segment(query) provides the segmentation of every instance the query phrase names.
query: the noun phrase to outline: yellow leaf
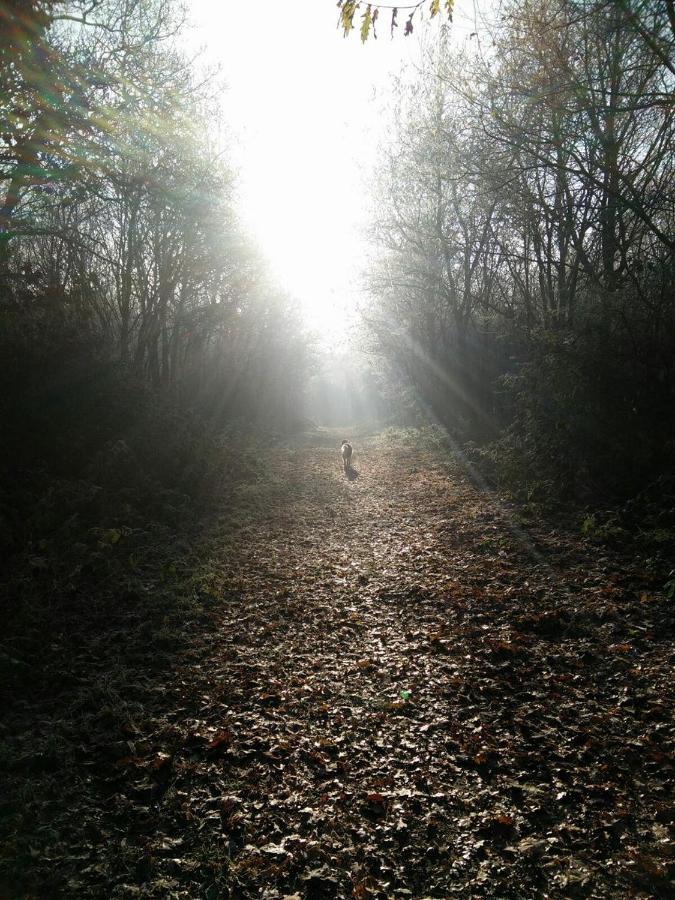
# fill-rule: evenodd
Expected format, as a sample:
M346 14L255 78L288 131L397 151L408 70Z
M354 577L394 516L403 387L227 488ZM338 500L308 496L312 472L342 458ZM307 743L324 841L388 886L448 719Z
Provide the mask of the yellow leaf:
M351 29L353 29L353 19L357 4L357 0L345 0L340 11L340 24L346 37Z
M372 16L370 3L362 17L362 22L360 32L362 42L365 43L368 38L372 22Z
M116 528L112 528L107 530L102 534L101 538L102 542L113 545L118 543L122 536L122 531Z
M430 7L430 14L432 18L438 14L440 10L440 0L432 0Z

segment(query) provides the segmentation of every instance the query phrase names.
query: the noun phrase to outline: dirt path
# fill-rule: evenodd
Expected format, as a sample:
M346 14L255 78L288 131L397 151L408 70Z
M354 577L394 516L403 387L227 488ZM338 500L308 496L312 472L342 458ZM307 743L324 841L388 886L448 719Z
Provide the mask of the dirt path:
M354 480L343 477L334 445L267 452L273 478L241 488L235 509L208 538L212 552L200 575L207 614L163 691L156 685L143 713L131 719L97 796L96 820L78 872L68 881L72 895L191 897L666 897L672 866L666 831L673 818L667 788L672 762L669 667L671 647L663 627L666 598L646 590L639 572L598 550L550 532L525 533L508 510L474 488L461 470L448 468L437 450L403 440L373 438L357 443Z

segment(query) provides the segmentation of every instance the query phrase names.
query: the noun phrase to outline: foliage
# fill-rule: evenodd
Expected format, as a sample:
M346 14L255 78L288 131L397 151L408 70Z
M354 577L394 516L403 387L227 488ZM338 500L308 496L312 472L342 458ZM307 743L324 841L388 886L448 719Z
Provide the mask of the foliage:
M420 402L461 441L473 441L495 476L528 493L553 492L583 502L592 498L618 502L632 496L661 473L673 471L674 326L672 153L667 148L674 134L672 63L675 35L665 9L645 2L584 4L581 15L575 4L512 0L493 27L491 51L452 49L442 42L428 54L419 76L399 82L391 138L385 145L377 181L373 239L379 251L368 275L372 301L367 311L373 344L397 381L415 390Z
M618 516L613 510L603 522L599 521L599 513L590 514L582 521L581 531L584 536L599 542L608 542L615 538L619 538L625 535L624 529L620 526Z
M41 540L58 517L58 499L47 512L38 492L55 497L82 489L85 511L70 509L69 516L95 522L94 508L153 505L153 492L193 490L209 457L214 433L233 417L282 421L298 401L306 357L306 342L293 304L270 282L259 256L235 219L231 199L233 179L217 134L216 100L220 87L212 73L200 71L180 50L181 11L177 5L161 0L141 4L99 0L92 3L5 3L0 53L2 65L0 189L3 193L0 259L0 411L7 436L0 450L3 541L17 552L26 540Z
M441 12L441 6L451 22L454 8L454 0L422 0L409 4L396 5L366 2L359 0L338 0L337 5L340 10L338 26L342 28L345 38L354 28L354 18L363 9L359 31L361 41L365 43L372 33L373 38L377 38L376 25L381 11L391 12L390 29L392 38L395 30L398 26L398 14L400 10L405 11L407 15L404 31L406 37L413 33L413 22L416 15L426 9L431 19Z

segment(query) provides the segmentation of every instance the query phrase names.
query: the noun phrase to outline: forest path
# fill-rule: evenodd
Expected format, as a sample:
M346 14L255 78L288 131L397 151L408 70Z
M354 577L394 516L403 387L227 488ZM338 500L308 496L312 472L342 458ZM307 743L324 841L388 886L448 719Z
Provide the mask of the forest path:
M674 864L666 829L672 822L672 605L636 562L545 525L473 486L465 470L425 433L395 432L355 439L356 479L341 472L338 433L326 432L290 447L249 451L243 472L224 474L224 494L191 538L164 530L119 536L109 546L92 536L94 571L74 593L68 563L60 607L45 580L45 596L58 615L31 667L21 667L22 691L6 684L7 717L0 736L9 801L1 805L0 897L314 898L467 897L667 897Z
M355 444L356 478L349 479L339 470L338 439L329 446L270 451L267 460L275 480L250 502L257 508L232 535L220 562L228 603L214 610L209 664L200 663L202 710L190 729L205 758L212 782L202 810L228 855L227 889L235 896L494 896L615 896L621 892L659 891L668 874L657 854L668 808L662 795L668 765L659 741L668 718L667 648L645 621L649 599L633 590L630 573L601 553L553 533L526 534L497 499L479 491L431 445L373 437Z

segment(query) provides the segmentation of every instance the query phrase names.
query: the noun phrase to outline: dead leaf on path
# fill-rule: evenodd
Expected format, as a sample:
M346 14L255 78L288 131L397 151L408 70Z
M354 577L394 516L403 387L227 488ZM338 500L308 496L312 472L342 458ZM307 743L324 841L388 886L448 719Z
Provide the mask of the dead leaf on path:
M214 755L219 755L224 753L232 747L233 741L233 736L229 730L225 730L217 733L208 743L206 748L208 753Z

